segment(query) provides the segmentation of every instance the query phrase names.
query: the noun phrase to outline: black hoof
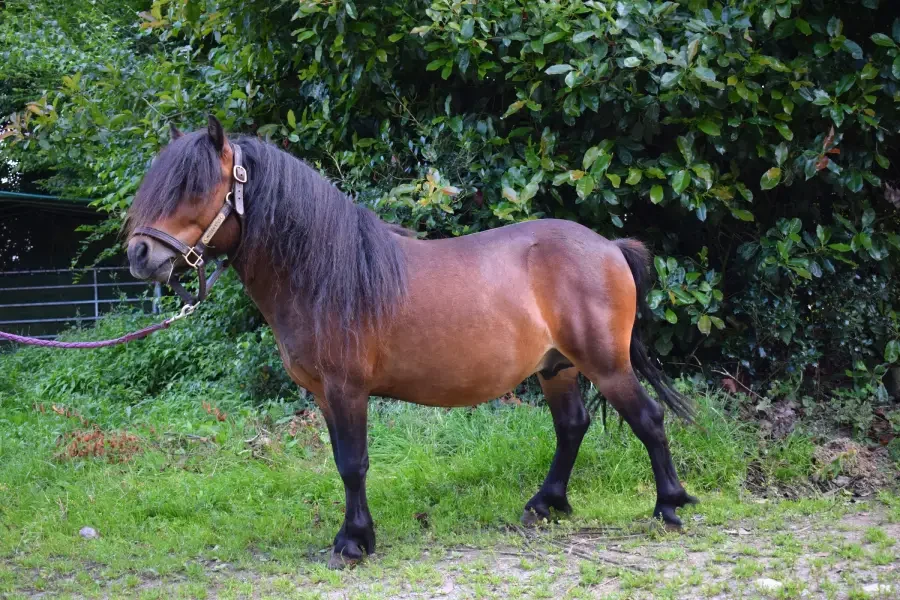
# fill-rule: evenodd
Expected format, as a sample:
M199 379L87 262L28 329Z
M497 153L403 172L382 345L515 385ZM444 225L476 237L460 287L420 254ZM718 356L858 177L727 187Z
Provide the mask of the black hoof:
M346 554L340 553L335 549L333 549L328 564L328 568L334 570L340 570L358 564L362 559L362 554L354 558Z
M676 513L675 507L671 505L664 505L656 504L653 515L655 519L661 519L668 530L679 530L683 527L683 523Z
M526 508L523 512L522 517L519 519L523 526L530 528L536 527L542 523L550 519L549 511L540 511L545 514L540 513L534 508Z
M521 520L522 524L527 527L533 527L545 520L549 521L551 518L551 509L563 514L568 515L572 513L572 508L565 495L552 494L539 492L536 496L531 499L526 505Z
M338 533L334 541L333 550L328 565L331 569L340 569L358 563L367 555L372 555L375 550L375 536L374 529L370 522L365 524L356 524L349 527L346 523Z
M676 509L687 505L700 503L699 499L689 494L682 489L674 498L670 498L665 501L658 500L653 514L654 518L662 520L668 530L680 530L683 525L681 520L676 513Z

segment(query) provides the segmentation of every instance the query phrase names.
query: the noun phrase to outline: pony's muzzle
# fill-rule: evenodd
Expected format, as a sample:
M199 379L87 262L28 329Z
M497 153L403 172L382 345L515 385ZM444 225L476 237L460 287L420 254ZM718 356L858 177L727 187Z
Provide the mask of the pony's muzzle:
M143 236L135 236L128 242L127 254L131 275L139 280L154 280L165 282L172 272L172 260L174 256L172 251Z

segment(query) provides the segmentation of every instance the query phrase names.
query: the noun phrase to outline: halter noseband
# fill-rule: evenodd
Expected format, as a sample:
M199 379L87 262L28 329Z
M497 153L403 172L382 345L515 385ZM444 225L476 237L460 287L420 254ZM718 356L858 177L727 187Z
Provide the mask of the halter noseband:
M241 160L242 154L240 146L232 143L234 163L232 171L232 189L226 196L223 206L192 248L172 235L152 227L139 227L134 230L133 235L142 235L155 239L179 253L187 265L197 271L199 282L198 294L193 296L177 281L171 279L168 283L191 309L206 298L208 291L229 265L227 259L218 262L215 270L207 279L205 275L206 255L211 241L222 225L232 213L236 214L240 223L242 235L244 227L244 185L248 180L248 173Z

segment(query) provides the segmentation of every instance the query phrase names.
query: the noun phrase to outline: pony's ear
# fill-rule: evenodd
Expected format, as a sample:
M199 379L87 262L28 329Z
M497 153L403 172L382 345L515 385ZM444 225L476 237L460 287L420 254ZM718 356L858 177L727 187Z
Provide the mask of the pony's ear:
M209 114L208 127L208 133L218 154L221 155L225 146L226 138L225 132L223 126L215 116Z
M178 139L184 135L177 127L174 123L170 123L170 139L173 141Z

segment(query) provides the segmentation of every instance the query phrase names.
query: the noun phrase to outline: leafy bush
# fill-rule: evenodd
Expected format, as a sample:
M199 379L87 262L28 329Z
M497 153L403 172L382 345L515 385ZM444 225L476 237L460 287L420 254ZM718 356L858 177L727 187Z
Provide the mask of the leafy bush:
M33 385L35 396L49 403L69 404L79 399L85 406L116 405L127 407L139 406L153 398L171 396L194 398L198 402L211 399L261 403L280 399L289 402L304 401L305 397L290 380L282 367L270 330L262 326L262 318L252 305L235 277L226 274L216 287L216 301L205 305L188 319L138 342L88 351L81 350L29 349L2 356L4 368L0 374L0 393L14 397L25 381L34 379L34 372L43 374ZM101 319L95 329L71 331L66 339L89 339L114 338L143 327L158 318L124 311Z
M97 235L113 230L171 121L190 128L212 109L231 129L257 132L311 162L386 218L435 237L463 234L516 221L552 216L577 220L608 236L637 235L655 248L658 286L650 295L656 348L664 354L729 363L759 379L794 378L813 384L838 384L861 363L876 379L898 361L897 278L900 250L898 198L888 178L898 159L900 28L888 1L766 0L743 2L621 0L548 3L535 0L337 2L205 0L132 2L141 13L101 14L84 0L57 11L56 3L10 1L0 28L0 74L28 73L38 55L41 75L25 81L26 92L0 94L4 102L18 102L0 150L30 169L55 168L48 185L95 198L112 219ZM102 35L81 36L82 26L103 25Z

